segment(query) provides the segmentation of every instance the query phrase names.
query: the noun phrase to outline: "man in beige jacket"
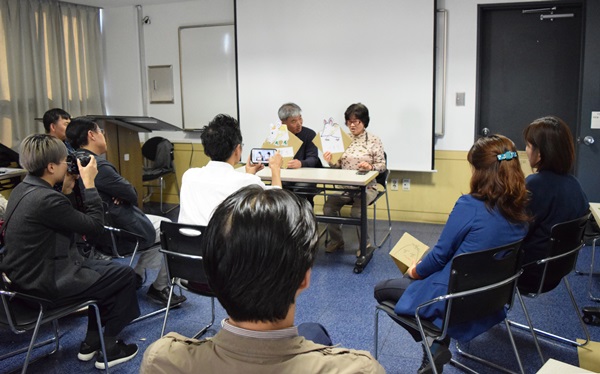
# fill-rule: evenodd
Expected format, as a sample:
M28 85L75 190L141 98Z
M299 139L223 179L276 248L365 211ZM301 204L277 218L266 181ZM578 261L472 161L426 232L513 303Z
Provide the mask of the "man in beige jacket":
M204 233L202 247L205 271L210 285L230 317L222 321L222 329L212 338L201 340L189 339L173 332L153 343L145 352L140 373L188 373L192 372L223 373L385 373L383 367L367 352L331 346L327 333L320 325L312 323L294 327L295 300L302 291L308 288L318 240L317 224L310 204L289 191L278 189L265 190L256 184L243 188L233 194L217 207ZM319 340L328 344L319 344L309 339Z

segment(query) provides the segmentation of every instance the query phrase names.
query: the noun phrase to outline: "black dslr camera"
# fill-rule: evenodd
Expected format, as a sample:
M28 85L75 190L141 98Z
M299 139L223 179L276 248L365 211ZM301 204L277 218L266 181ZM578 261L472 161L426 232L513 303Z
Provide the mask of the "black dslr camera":
M67 170L69 174L75 175L79 175L79 171L77 163L77 159L79 159L83 167L87 166L90 161L90 155L83 151L77 151L71 152L67 155L67 165L68 169Z

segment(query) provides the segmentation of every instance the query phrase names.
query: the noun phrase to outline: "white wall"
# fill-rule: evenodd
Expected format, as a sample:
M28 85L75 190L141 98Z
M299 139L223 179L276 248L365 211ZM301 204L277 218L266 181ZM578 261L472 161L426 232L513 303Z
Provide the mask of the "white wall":
M448 9L448 33L447 91L445 135L436 141L436 150L467 150L472 146L475 123L476 65L477 31L477 4L524 2L521 0L438 0L438 8ZM146 65L173 65L175 104L148 104L148 115L181 127L182 122L179 74L178 27L184 26L228 22L234 22L233 0L197 0L186 2L147 6L143 7L143 16L150 16L151 24L142 26L144 31ZM104 12L104 29L106 37L107 106L109 114L144 115L142 103L136 13L135 7L108 8ZM175 140L198 137L192 134L180 132L164 132L159 135ZM454 101L456 92L465 92L465 106L457 107Z
M137 11L135 7L121 7L105 9L103 21L106 39L107 81L106 91L108 115L146 115L154 117L182 128L181 94L179 61L178 28L182 26L188 26L230 22L234 22L233 0L196 0L184 2L145 6L142 13L150 18L150 24L141 25L144 33L145 66L159 65L173 65L174 104L148 104L148 113L143 113L137 23ZM155 135L163 136L172 140L178 140L195 137L194 134L179 132L162 132L142 135L142 139ZM147 75L147 70L144 66L143 71Z

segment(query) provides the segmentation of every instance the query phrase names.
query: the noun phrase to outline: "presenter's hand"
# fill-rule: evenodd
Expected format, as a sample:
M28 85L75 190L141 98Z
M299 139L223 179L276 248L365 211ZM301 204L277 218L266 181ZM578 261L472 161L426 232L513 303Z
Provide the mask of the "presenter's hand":
M95 184L94 182L95 178L98 173L96 160L94 156L90 155L90 161L87 166L83 167L79 159L77 159L78 168L85 188L94 188Z
M368 171L372 171L373 169L373 165L372 165L367 162L363 161L358 166L359 170Z
M332 159L332 155L330 151L328 151L323 154L323 157L328 164L330 164Z
M298 159L293 159L288 162L287 167L289 169L295 169L303 167L301 161L297 160Z
M251 159L249 155L245 166L246 173L252 174L256 174L256 173L264 168L264 165L259 163L255 164L251 162Z
M269 159L269 166L273 172L273 170L280 170L282 166L283 162L283 159L279 151L275 151L277 152Z

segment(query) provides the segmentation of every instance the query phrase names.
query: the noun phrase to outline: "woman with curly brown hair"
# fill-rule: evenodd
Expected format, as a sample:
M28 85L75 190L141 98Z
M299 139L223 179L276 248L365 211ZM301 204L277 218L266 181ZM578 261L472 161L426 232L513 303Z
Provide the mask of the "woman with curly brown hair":
M526 212L527 198L524 175L521 168L514 143L509 139L498 134L488 137L478 139L468 153L468 159L473 171L470 184L470 193L459 198L452 211L437 243L422 259L419 263L410 266L403 278L386 280L376 285L374 295L379 302L391 301L396 303L395 312L404 315L414 315L417 305L447 293L452 259L458 255L505 245L520 240L526 235L529 218ZM449 330L448 334L453 338L463 341L469 340L486 331L492 326L501 321L504 316L498 318L475 321L467 325L462 325L460 330ZM430 345L437 371L441 372L444 364L451 360L451 354L448 348L449 338L444 343L433 341ZM422 310L421 317L441 327L445 312L445 303L436 303ZM432 368L424 349L423 362L417 373L432 373ZM408 326L402 325L417 342L422 340L419 331Z

